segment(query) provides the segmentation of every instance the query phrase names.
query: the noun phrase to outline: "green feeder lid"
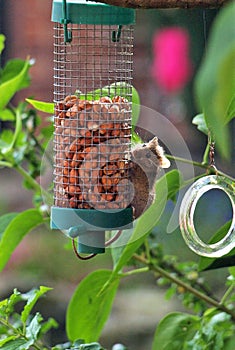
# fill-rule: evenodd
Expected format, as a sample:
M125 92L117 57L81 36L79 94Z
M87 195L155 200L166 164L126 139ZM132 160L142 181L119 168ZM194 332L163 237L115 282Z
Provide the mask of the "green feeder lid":
M52 11L52 22L64 23L66 19L67 23L80 24L87 24L110 25L129 25L135 23L135 10L128 8L124 8L91 1L83 0L53 0ZM64 18L64 6L66 6L66 18Z

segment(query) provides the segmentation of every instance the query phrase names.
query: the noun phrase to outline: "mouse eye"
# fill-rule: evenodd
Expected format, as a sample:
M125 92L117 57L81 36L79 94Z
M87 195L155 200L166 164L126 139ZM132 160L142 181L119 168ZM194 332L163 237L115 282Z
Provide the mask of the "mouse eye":
M149 152L146 154L146 158L150 158L151 156L151 152Z
M143 144L142 147L146 147L146 144Z

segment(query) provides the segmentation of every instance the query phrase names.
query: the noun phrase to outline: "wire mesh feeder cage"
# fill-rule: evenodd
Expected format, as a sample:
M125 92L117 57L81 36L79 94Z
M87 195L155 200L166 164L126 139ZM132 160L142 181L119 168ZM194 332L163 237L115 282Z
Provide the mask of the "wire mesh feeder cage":
M129 184L129 162L131 139L132 93L133 29L135 15L134 10L82 0L53 0L52 19L54 23L54 98L55 106L54 127L54 203L51 214L51 228L66 230L71 238L78 237L78 253L103 253L105 249L105 231L130 227L133 217L131 205L131 188Z

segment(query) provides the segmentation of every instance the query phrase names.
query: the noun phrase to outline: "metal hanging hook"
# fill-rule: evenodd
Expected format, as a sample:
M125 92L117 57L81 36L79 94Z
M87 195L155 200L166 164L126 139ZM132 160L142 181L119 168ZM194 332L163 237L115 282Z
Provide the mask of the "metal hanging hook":
M72 33L69 29L68 31L68 24L71 23L67 15L67 5L66 0L63 0L62 7L63 14L63 18L60 19L60 23L64 25L64 42L66 43L70 43L72 40Z
M115 31L112 32L112 42L119 42L120 40L122 28L122 25L119 25L118 28L117 32Z

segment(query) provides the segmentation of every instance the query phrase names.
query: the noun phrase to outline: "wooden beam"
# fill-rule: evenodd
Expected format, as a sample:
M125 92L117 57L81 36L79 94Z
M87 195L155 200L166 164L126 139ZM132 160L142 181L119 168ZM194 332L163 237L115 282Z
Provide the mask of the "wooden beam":
M111 5L129 8L140 9L162 9L179 8L183 9L192 8L217 8L229 2L231 0L98 0L99 2ZM97 0L90 0L96 2Z

